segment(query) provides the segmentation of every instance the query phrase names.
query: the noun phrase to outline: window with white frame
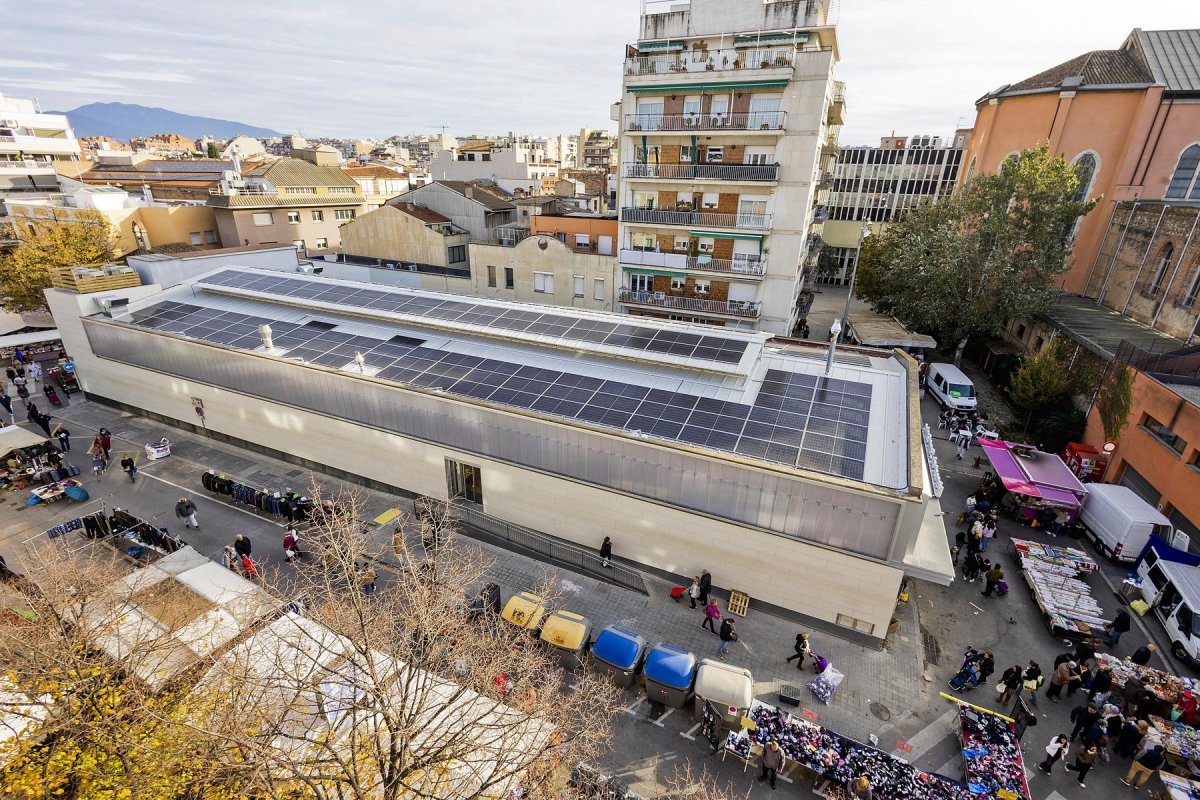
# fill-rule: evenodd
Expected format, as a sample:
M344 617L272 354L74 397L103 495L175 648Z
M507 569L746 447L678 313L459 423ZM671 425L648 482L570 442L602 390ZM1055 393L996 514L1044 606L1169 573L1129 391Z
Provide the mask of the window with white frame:
M253 214L253 222L255 226L268 226L273 224L273 218L271 212L259 212Z
M316 190L314 186L305 186L303 187L284 187L284 194L314 194Z
M728 117L729 105L729 96L715 96L711 98L710 107L710 113L711 121L719 125L723 123Z
M630 274L630 290L634 292L649 292L653 290L653 276L646 274Z
M1176 168L1168 185L1165 195L1167 199L1186 199L1195 200L1200 199L1200 144L1193 144L1185 149L1180 156Z
M591 243L589 234L574 234L574 244L577 249L586 249L590 248Z
M694 158L694 148L690 145L681 145L679 155L679 163L691 163Z
M604 278L593 278L593 300L602 301L606 299L605 293L604 282Z
M645 209L655 209L657 200L657 192L647 192L639 191L634 193L634 204L636 208Z
M681 277L671 277L670 287L672 291L683 291L686 286L686 279Z
M534 289L535 293L554 294L553 278L553 274L545 272L534 272Z
M293 240L292 244L297 251L303 252L305 248L305 243L303 239L299 239L297 240Z
M581 298L585 296L585 277L580 275L575 275L573 278L573 293L575 298Z
M316 249L328 249L328 239L324 237L316 238Z
M203 243L203 240L201 232L192 232L189 234L190 238L190 243L193 245L199 245Z
M337 209L335 212L335 219L341 221L347 221L355 219L357 213L352 209Z
M293 224L299 224L301 220L300 219L300 212L296 211L288 211L287 214L287 219L288 223Z
M685 252L689 249L690 241L689 237L685 236L675 236L673 242L673 250L679 252Z
M710 254L713 252L715 244L715 239L710 237L703 237L698 239L697 246L698 251L702 254Z
M323 210L313 210L311 213L311 217L312 221L319 222L323 221Z
M701 107L701 100L700 96L685 96L684 100L683 109L685 117L692 118L699 116Z
M346 187L339 186L335 187L328 187L327 191L331 194L355 194L359 189L359 187Z
M694 282L694 294L706 296L709 294L710 286L710 280L699 280L699 279Z
M214 230L207 230L203 232L204 238L206 244L214 244L217 242L216 233Z
M775 163L775 156L773 151L767 150L749 150L744 153L743 163L750 165L769 165Z
M646 232L632 232L631 243L632 249L653 251L656 246L656 241L654 235Z
M710 146L706 148L705 162L710 163L723 163L723 146L718 146L716 147Z
M705 192L702 196L702 208L706 210L714 210L717 208L719 201L719 194L715 192Z

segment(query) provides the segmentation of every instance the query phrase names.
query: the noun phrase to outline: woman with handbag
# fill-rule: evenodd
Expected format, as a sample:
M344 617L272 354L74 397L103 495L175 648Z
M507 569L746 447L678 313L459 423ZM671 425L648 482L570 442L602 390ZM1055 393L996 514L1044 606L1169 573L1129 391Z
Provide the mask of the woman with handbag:
M1052 739L1045 749L1047 756L1045 760L1037 766L1044 774L1050 774L1055 763L1066 757L1069 749L1069 738L1064 734L1059 734Z
M998 704L1003 706L1008 704L1020 690L1022 685L1022 670L1019 665L1015 665L1005 671L1002 675L997 687L998 696Z

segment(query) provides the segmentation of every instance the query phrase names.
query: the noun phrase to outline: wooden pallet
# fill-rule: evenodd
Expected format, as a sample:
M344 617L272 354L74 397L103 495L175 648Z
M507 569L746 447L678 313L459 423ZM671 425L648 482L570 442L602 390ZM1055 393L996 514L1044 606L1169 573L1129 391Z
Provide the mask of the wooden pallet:
M750 598L748 594L735 590L731 590L728 605L728 612L744 617L747 615Z

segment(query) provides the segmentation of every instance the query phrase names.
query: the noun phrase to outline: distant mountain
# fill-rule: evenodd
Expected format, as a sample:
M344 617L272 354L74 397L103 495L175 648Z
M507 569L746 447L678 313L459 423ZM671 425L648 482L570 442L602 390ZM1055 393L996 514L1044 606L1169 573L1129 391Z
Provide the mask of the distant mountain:
M87 104L70 111L54 111L46 113L64 114L68 117L78 137L103 136L125 141L133 137L149 136L160 133L173 133L193 138L209 135L217 139L228 139L240 134L256 137L281 136L279 132L234 121L178 113L165 109L113 102Z

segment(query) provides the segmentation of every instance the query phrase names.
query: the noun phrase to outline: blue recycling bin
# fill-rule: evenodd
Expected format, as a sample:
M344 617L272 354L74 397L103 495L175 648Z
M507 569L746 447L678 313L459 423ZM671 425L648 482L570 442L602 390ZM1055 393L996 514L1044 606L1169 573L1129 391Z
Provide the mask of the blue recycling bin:
M642 666L647 646L646 639L626 629L613 625L604 628L597 636L593 644L591 652L593 663L598 671L609 676L619 687L630 688Z
M650 650L646 657L643 673L645 678L646 693L649 700L673 708L683 708L691 696L697 669L697 657L689 652L666 644L660 643Z

